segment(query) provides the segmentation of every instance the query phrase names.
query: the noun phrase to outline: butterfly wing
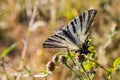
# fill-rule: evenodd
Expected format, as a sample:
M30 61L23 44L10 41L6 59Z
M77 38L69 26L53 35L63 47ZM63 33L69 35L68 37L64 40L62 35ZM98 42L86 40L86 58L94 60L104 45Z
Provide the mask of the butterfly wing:
M71 50L77 50L79 49L79 45L83 45L82 44L85 40L86 39L86 35L94 18L97 12L96 10L92 9L90 10L89 10L83 13L79 16L74 19L70 22L68 24L66 27L62 28L56 33L52 36L47 39L43 44L43 47L46 48L69 48Z
M77 45L74 44L74 39L72 39L72 37L75 38L71 35L70 34L70 33L66 31L64 30L66 29L61 28L63 29L59 30L60 31L54 34L54 35L50 37L43 43L43 47L46 48L64 48L75 49L73 50L79 49Z
M67 27L67 31L69 31L70 32L73 37L74 35L74 37L76 41L76 43L78 46L82 44L85 40L87 36L87 33L95 16L97 12L96 10L92 9L90 10L89 10L85 12L71 21L72 22L68 23Z

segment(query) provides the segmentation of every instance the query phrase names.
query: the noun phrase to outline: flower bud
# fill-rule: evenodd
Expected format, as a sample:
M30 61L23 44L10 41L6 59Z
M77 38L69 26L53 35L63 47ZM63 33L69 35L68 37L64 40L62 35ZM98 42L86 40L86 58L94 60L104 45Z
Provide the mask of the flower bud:
M68 63L67 62L67 58L65 56L61 55L60 57L60 61L64 64Z
M85 56L86 55L82 54L77 53L76 55L76 59L78 62L82 62L85 61Z
M53 71L55 69L55 65L54 62L50 61L49 61L46 66L46 69L49 71Z
M54 63L58 62L58 58L59 60L58 56L55 55L52 60Z

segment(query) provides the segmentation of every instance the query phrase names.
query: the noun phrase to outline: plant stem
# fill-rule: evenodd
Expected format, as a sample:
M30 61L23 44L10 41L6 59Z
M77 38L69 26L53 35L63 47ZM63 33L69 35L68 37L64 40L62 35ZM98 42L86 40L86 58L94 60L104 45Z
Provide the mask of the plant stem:
M68 55L72 61L75 66L76 66L76 64L73 59L68 48L66 48L68 53Z
M65 66L69 69L74 73L75 73L76 76L81 80L83 80L81 75L76 72L68 65L67 64L66 62Z
M112 73L110 76L110 80L112 80Z
M5 76L7 80L10 80L7 73L6 66L4 59L3 57L2 60L2 66Z
M89 80L91 80L88 73L86 71L83 65L83 62L81 62L81 66L83 70L85 75L86 75Z
M94 60L90 59L90 61L94 62L98 65L104 70L107 72L108 72L108 70L104 68L101 64Z

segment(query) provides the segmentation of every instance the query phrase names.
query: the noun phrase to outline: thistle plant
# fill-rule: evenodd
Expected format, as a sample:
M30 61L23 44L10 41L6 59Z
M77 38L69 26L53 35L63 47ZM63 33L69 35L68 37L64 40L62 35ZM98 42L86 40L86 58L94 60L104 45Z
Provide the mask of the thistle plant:
M88 53L82 53L85 52L81 50L80 49L81 53L77 53L73 52L68 49L66 49L66 52L59 52L54 55L52 60L47 63L46 69L47 75L46 75L47 77L50 73L48 72L51 72L51 74L54 70L56 66L56 63L61 63L75 75L75 77L76 77L80 80L94 80L94 79L96 75L96 70L100 68L104 70L106 73L106 77L107 75L108 79L112 80L112 72L113 72L118 69L120 68L119 65L120 67L120 58L116 59L113 64L114 67L109 69L104 68L97 60L96 54L97 54L94 46L92 46L92 39L88 39L86 44L85 45L87 46L86 49L84 48L87 52ZM83 46L80 48L83 49Z

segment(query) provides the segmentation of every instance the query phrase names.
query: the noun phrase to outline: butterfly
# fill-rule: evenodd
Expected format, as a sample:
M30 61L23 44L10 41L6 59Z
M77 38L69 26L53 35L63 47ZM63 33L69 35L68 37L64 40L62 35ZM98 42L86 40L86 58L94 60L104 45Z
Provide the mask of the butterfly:
M88 54L86 53L90 53L90 51L88 49L89 45L88 44L89 40L88 39L88 31L90 27L92 22L93 22L93 18L94 19L97 12L97 10L93 9L89 9L91 10L88 10L84 12L83 13L72 20L65 26L55 32L53 36L49 37L43 44L43 47L46 48L67 48L72 51L83 53Z

